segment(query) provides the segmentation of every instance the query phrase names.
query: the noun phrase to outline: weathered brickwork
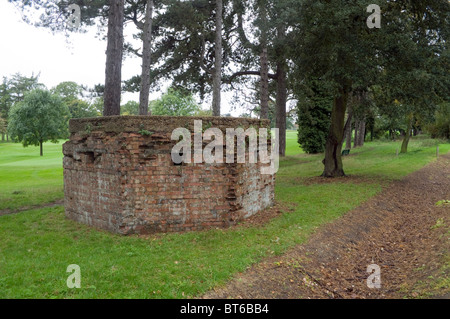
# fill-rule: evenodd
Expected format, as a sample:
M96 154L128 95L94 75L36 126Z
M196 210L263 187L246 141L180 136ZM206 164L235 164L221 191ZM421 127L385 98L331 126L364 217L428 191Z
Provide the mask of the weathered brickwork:
M178 166L173 163L171 157L171 149L177 142L170 139L173 129L180 127L186 128L193 132L194 120L203 120L203 126L220 128L225 133L226 128L268 127L269 122L263 120L211 117L196 118L190 117L162 117L156 116L134 117L106 117L91 119L74 119L70 121L70 140L63 145L65 208L67 217L74 220L99 228L122 234L143 234L161 232L197 230L213 227L226 227L259 212L272 205L274 200L274 175L262 175L260 170L262 163L225 163L221 164L187 163ZM204 141L204 146L211 141Z

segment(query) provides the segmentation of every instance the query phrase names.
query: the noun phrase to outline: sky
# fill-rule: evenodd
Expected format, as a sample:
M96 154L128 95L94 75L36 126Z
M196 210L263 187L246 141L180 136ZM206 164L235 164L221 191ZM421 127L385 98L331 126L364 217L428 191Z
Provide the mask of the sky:
M68 42L64 34L52 34L50 30L29 25L22 20L21 12L6 0L0 0L0 79L11 76L16 73L20 73L24 76L28 76L40 74L39 81L49 89L64 81L71 81L92 87L96 84L104 83L106 55L105 54L107 42L95 37L96 27L86 34L76 33L70 34ZM122 80L128 79L135 75L140 74L142 61L138 58L126 57L122 66ZM122 105L130 100L139 101L139 93L122 93ZM222 113L231 113L228 105L226 96L223 97L225 102L222 108ZM164 92L152 92L150 98L151 100L159 97ZM124 32L125 40L132 40L131 32Z

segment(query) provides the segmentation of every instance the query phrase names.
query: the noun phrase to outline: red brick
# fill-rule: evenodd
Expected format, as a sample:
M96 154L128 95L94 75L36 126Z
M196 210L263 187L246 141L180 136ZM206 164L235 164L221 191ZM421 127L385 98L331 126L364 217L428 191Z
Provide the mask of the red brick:
M138 134L140 122L154 123L155 116L132 118L137 124L129 124L130 117L123 119L116 117L110 119L117 126L108 126L109 119L104 118L71 120L70 128L71 132L70 140L63 146L64 185L66 216L70 218L96 227L123 234L197 230L213 227L226 227L273 204L275 176L260 175L261 164L212 164L193 163L175 167L168 152L176 142L170 139L171 132L167 131L172 121L179 122L180 118L167 118L161 119L166 124L152 128L146 124L144 128L155 133L150 136ZM269 124L258 120L242 119L211 118L206 120L217 121L219 128L225 127L223 123L237 126ZM113 127L112 131L95 129L97 121L104 123L104 127ZM93 129L89 136L84 132L85 124L91 122ZM146 149L156 150L155 156L143 156ZM185 123L192 122L192 118L184 118ZM133 125L137 126L134 132L128 130ZM90 155L89 150L94 150L94 158ZM114 130L124 127L123 132ZM81 161L76 159L78 154Z

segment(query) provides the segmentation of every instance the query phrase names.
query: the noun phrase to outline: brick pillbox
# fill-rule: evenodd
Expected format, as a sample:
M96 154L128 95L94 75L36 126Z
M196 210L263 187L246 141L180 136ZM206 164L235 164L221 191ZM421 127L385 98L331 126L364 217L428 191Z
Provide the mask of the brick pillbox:
M146 234L162 232L200 230L215 227L228 227L273 205L275 176L261 174L261 167L270 164L254 163L236 163L236 140L235 144L235 163L225 163L226 128L269 128L269 121L244 118L216 117L125 116L111 116L85 119L71 119L69 124L70 138L63 146L64 157L63 161L64 173L65 214L70 219L118 234ZM192 163L184 163L177 165L172 161L171 154L172 147L179 142L171 139L172 131L177 128L185 128L189 130L193 142L194 120L202 120L204 130L210 126L222 130L224 143L224 164ZM208 144L209 140L203 142L203 147Z

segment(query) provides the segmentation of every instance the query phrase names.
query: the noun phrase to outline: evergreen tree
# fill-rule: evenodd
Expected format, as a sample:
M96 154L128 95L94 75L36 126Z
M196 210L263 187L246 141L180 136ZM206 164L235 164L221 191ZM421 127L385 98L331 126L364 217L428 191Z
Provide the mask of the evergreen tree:
M230 48L228 41L223 41L221 46L220 40L227 39L227 35L232 24L230 11L229 0L224 0L221 7L219 1L215 2L204 0L183 1L173 0L165 0L164 10L153 20L154 29L153 40L152 70L151 77L156 82L170 80L172 84L200 94L202 100L216 88L216 101L221 86L222 76L214 76L214 74L221 74L224 66L228 64ZM127 88L132 89L137 87L134 83L139 82L139 77L135 77L126 82ZM224 13L220 14L219 8L223 9Z
M233 2L236 9L238 38L242 48L234 51L232 56L235 63L242 69L230 75L228 81L231 82L237 78L243 76L256 75L260 77L258 98L261 104L260 109L261 118L269 117L269 99L272 87L276 97L275 119L276 127L280 130L279 143L280 156L285 156L287 115L286 110L290 85L289 80L290 69L288 65L291 44L290 33L294 22L298 13L297 9L298 1L294 0L277 1L267 0L253 0L241 1L237 0ZM245 29L244 21L251 21L250 31ZM274 79L275 85L268 84L270 79ZM252 42L249 38L254 38L257 40ZM244 77L241 81L247 81Z
M324 151L328 131L330 124L330 117L333 100L329 90L324 83L319 80L313 80L307 89L305 88L306 94L300 98L297 106L298 122L298 142L302 148L307 153L320 153Z
M19 1L9 0L24 12L23 19L28 23L40 27L48 28L55 32L65 32L67 36L72 32L85 32L89 26L98 25L100 30L109 29L107 34L99 32L97 36L108 39L106 68L105 75L104 115L116 115L120 114L121 69L122 57L124 49L137 54L141 56L143 60L141 76L137 85L140 89L141 93L142 114L146 114L150 84L150 69L152 17L153 1L149 0L94 0L87 2L83 0L65 0L57 1L25 0ZM138 28L142 31L141 38L143 42L143 52L139 53L128 44L123 43L123 24L125 20L134 22ZM79 26L75 28L71 23L72 5L77 5L80 10L78 17ZM45 12L37 20L33 20L34 13L40 9ZM146 18L142 20L138 19L142 14Z
M418 95L412 96L414 91L419 94L428 89L432 95L437 92L437 82L429 81L431 77L427 75L427 64L422 62L416 65L417 57L429 61L428 57L434 52L434 57L449 42L444 40L448 32L448 20L449 4L444 0L424 1L398 1L392 2L372 1L381 7L382 14L380 28L368 28L367 19L370 13L366 13L367 3L363 1L353 1L343 6L341 1L333 0L304 0L301 4L299 19L292 37L296 45L293 47L297 53L292 55L296 68L296 77L298 82L313 77L319 77L333 84L335 88L330 127L326 144L323 176L328 177L344 176L341 153L346 111L349 94L356 88L368 88L378 83L390 87L392 97L408 94L409 98L401 98L403 108L420 104ZM384 74L390 77L391 81L382 78ZM425 86L419 87L422 80L426 82Z
M5 119L3 119L0 115L0 134L2 134L2 140L4 140L4 134L6 134L7 130L7 124Z
M343 6L341 1L334 0L328 1L305 0L301 4L299 21L295 40L298 44L296 48L297 52L295 60L298 73L301 78L319 77L333 85L334 89L331 119L325 150L324 169L323 176L328 177L345 176L342 163L341 153L348 97L354 86L359 86L372 80L377 71L377 62L374 57L373 37L377 36L377 30L368 30L364 13L367 4L363 1L354 1Z
M392 22L387 28L392 33L392 29L398 33L396 43L386 43L386 49L385 53L389 62L384 65L384 71L379 83L382 91L390 97L389 104L395 104L398 110L398 118L402 119L404 130L404 137L402 142L401 153L406 152L413 127L427 124L431 121L439 104L450 99L450 80L448 75L450 71L450 58L448 45L449 37L449 25L450 5L445 0L433 0L431 1L405 1L390 4L391 8L388 14L392 15Z

